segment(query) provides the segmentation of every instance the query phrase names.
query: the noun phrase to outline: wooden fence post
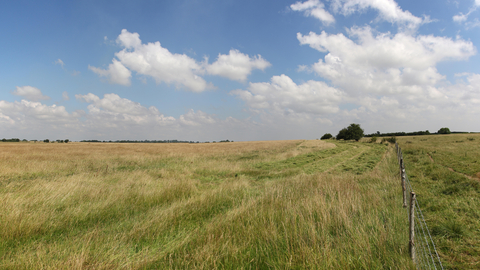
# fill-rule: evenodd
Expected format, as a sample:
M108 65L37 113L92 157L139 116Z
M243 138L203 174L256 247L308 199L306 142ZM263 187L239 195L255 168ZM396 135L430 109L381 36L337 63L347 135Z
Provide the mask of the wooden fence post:
M399 165L400 171L400 177L402 177L402 169L404 168L403 159L404 158L400 157Z
M415 235L414 228L414 212L416 196L414 192L411 192L410 203L409 223L409 244L410 254L413 261L415 262L415 252L414 233Z
M403 168L401 168L401 182L403 194L403 207L406 208L407 206L407 201L406 203L407 198L406 189L406 176L405 169Z

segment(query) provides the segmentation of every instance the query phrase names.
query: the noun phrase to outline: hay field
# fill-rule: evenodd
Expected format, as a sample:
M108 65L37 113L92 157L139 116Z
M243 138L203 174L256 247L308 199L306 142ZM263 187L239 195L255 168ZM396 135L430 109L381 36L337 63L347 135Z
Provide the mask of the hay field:
M408 235L393 147L379 144L327 141L269 141L197 144L31 143L0 143L0 269L306 269L408 269L412 267L408 254Z
M453 134L449 135L414 136L397 138L404 155L406 170L421 206L444 265L448 269L480 269L480 134Z

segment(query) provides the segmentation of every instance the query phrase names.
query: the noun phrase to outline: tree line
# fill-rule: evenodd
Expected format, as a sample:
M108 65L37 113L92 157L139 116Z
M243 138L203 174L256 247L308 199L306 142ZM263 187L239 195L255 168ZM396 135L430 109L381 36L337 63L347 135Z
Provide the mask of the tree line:
M331 139L344 140L352 140L359 141L363 137L386 137L409 136L415 136L424 135L441 134L462 133L466 132L451 132L448 127L443 127L439 129L436 133L431 133L427 130L425 131L403 132L381 133L378 131L375 133L364 135L364 131L359 124L352 123L346 128L341 129L335 137L329 133L324 134L321 138L321 140Z

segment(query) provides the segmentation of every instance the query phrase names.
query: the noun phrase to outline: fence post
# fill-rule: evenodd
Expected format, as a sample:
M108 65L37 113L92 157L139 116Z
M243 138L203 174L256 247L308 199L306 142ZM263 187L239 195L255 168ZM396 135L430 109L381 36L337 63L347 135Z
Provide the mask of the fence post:
M400 150L397 142L396 145L396 149L397 155L397 159L398 163L400 159L400 151L399 153Z
M401 178L402 176L402 170L404 167L403 161L403 157L400 157L399 160L400 176Z
M401 182L403 194L403 207L405 208L407 207L407 203L406 184L406 174L404 166L402 169L401 167Z
M409 240L410 238L409 243L410 254L413 261L415 262L415 252L414 233L415 235L414 228L414 211L416 196L414 192L411 192L410 203L409 223Z

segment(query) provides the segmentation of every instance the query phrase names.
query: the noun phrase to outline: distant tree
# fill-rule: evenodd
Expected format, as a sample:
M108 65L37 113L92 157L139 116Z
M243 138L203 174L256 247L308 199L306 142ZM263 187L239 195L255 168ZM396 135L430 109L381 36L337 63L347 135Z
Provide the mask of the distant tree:
M329 133L324 134L321 138L321 140L325 140L333 138L333 136Z
M44 142L45 143L49 143L50 142L49 139L45 139Z
M352 123L347 129L346 141L347 140L354 140L359 141L363 136L364 138L364 130L362 129L361 128L359 124L356 124Z
M337 140L342 140L340 139L347 140L347 128L344 128L340 130L336 137Z
M68 143L69 141L69 139L64 140L65 143Z
M450 128L444 127L442 128L440 128L437 133L440 134L449 134L452 132L448 129Z

